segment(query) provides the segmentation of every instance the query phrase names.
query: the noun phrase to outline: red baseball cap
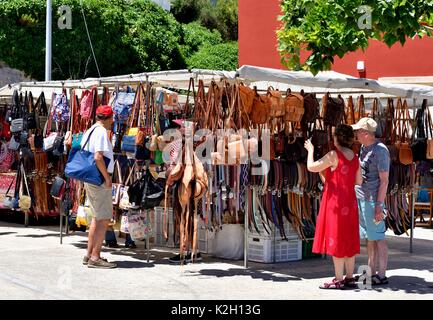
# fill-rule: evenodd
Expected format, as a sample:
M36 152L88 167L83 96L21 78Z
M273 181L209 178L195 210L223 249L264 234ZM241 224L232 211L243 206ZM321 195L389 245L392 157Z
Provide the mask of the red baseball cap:
M111 116L113 115L113 111L111 106L107 105L100 105L96 110L96 115Z

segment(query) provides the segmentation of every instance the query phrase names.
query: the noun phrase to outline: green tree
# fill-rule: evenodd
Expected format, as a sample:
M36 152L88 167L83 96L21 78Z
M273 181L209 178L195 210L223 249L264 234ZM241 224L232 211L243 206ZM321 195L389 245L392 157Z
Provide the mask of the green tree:
M211 31L206 28L202 26L197 22L193 22L182 26L183 30L183 38L182 44L180 47L183 57L187 58L191 57L194 53L198 51L201 46L206 45L216 45L222 43L222 39L220 33L216 30Z
M224 41L238 41L238 0L218 0L215 5L211 1L207 1L202 7L199 20L202 25L211 30L216 29L220 32L222 36Z
M199 20L200 15L203 8L208 2L207 0L174 0L171 5L171 12L179 22L184 23L188 23Z
M397 42L404 44L407 38L430 36L432 35L431 29L424 27L424 24L433 24L433 0L282 0L281 5L283 14L280 18L283 23L282 28L277 31L279 43L278 49L280 53L282 63L291 69L299 66L314 73L324 70L329 70L332 66L335 55L341 58L347 53L361 49L365 50L368 46L369 39L374 39L384 42L390 47ZM366 21L362 21L367 12L360 10L360 6L368 6L371 10L371 27L363 27ZM305 50L309 51L309 57L304 61L300 60L300 50Z
M149 0L85 0L83 6L98 63L102 76L107 76L140 72L185 68L185 63L178 46L182 33L182 27L171 14ZM35 79L44 79L45 49L45 0L10 0L0 2L0 59L10 66L21 70ZM98 75L89 44L80 5L80 0L53 0L53 79L78 79ZM61 5L69 5L72 10L72 29L61 30L56 26L59 15L55 9Z
M212 46L213 45L206 45L202 46L200 50L187 60L188 66L190 68L196 68L216 70L224 70L233 71L237 69L238 65L238 46L237 42L232 42L228 43L225 43Z

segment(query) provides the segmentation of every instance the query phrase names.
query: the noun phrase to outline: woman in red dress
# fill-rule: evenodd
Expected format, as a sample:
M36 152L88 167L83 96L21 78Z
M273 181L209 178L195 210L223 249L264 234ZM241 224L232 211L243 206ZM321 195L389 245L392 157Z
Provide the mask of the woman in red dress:
M359 221L357 201L355 191L355 184L362 184L362 178L358 158L351 149L355 136L351 126L345 125L338 125L334 134L334 144L335 148L318 161L314 161L314 147L308 139L304 145L308 152L308 158L307 167L310 172L321 172L325 170L325 184L316 225L315 236L313 246L313 252L331 255L334 263L335 277L332 282L323 284L320 288L327 289L342 289L346 286L355 286L353 275L355 263L355 255L360 253ZM346 278L342 277L346 268Z

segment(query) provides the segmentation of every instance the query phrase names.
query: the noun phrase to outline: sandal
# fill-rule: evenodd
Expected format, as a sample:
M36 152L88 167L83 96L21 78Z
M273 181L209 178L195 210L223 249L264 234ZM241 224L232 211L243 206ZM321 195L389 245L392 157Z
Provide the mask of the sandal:
M388 278L386 276L382 277L378 276L380 275L374 274L371 279L372 285L384 285L389 283Z
M357 285L357 281L355 277L350 278L346 277L344 279L344 286L346 287L355 288ZM359 277L358 275L358 279L359 281Z
M344 280L339 281L334 278L331 283L325 283L322 285L318 287L321 289L344 289Z

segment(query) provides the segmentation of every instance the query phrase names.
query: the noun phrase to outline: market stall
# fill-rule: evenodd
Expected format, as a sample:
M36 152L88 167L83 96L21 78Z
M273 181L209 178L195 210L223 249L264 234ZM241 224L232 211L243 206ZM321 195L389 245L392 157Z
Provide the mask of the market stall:
M341 122L351 124L363 116L372 116L382 126L379 136L393 152L392 176L387 203L391 211L386 222L396 235L413 230L413 187L419 174L429 174L429 169L416 170L415 163L431 164L431 160L417 153L403 159L393 147L397 141L432 140L429 124L429 105L433 105L433 88L426 86L392 85L384 82L355 78L333 72L323 72L315 76L306 72L294 72L248 66L243 66L235 72L204 70L185 70L148 73L93 79L12 84L0 89L0 103L3 107L2 124L14 126L12 134L3 129L3 157L10 159L3 171L14 169L13 164L18 163L25 173L9 185L16 190L10 200L26 196L32 198L30 214L63 214L76 216L77 223L85 225L89 215L82 183L67 179L67 192L57 199L49 195L56 176L65 179L64 168L69 151L79 147L82 133L93 124L95 108L102 103L111 105L115 113L115 124L111 134L116 156L116 170L113 176L113 203L116 207L117 221L123 221L122 231L133 232L136 239L148 239L152 223L154 239L169 240L183 252L197 252L201 242L200 230L218 230L226 223L245 224L245 266L249 256L253 261L274 262L300 259L300 243L314 235L315 218L320 205L321 183L317 175L306 171L305 139L312 138L317 147L317 158L332 148L331 129ZM185 135L179 138L165 135L167 129L180 129ZM207 134L197 139L187 139L204 130ZM418 123L425 135L415 134ZM26 190L23 175L28 178L30 187ZM255 161L251 154L257 154L260 161ZM19 205L9 202L10 206L20 209ZM221 135L223 129L233 131ZM165 210L152 210L163 206Z

